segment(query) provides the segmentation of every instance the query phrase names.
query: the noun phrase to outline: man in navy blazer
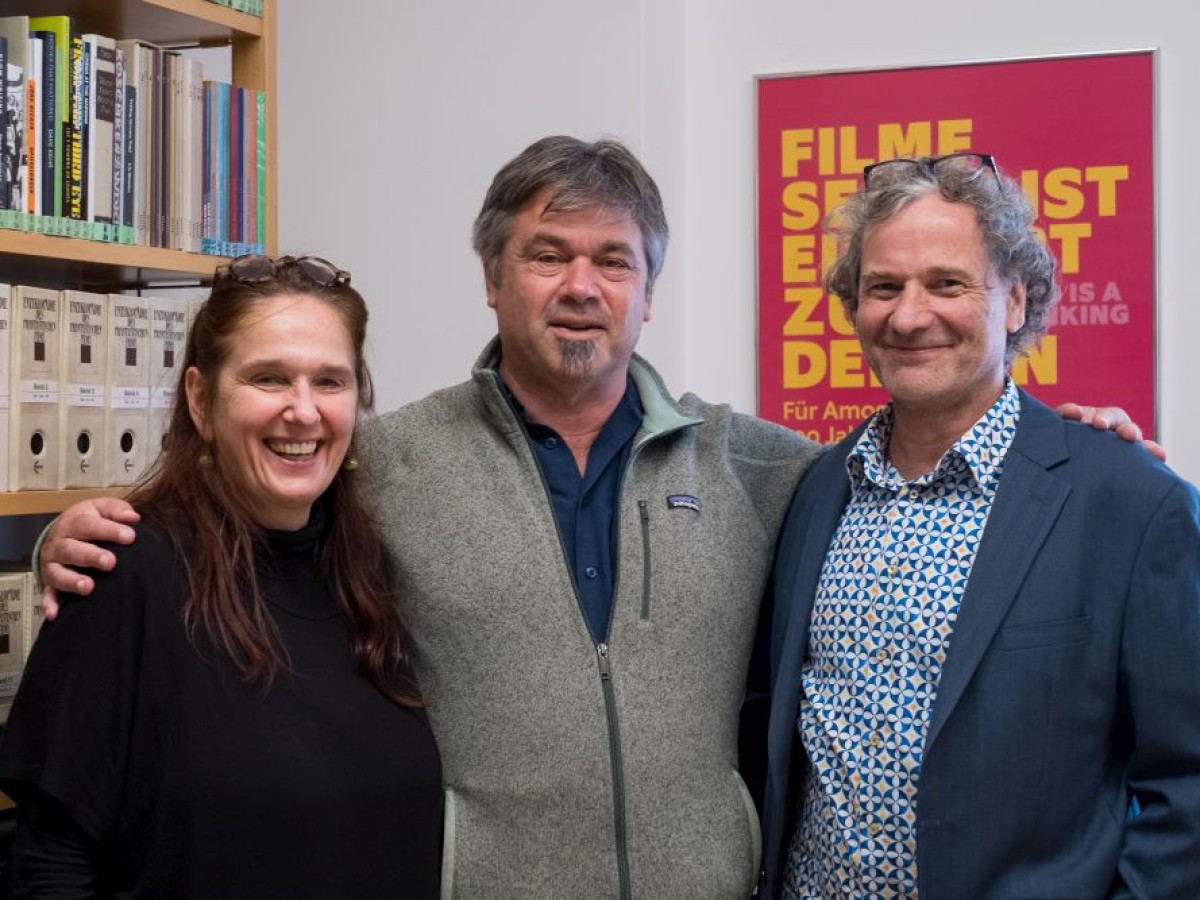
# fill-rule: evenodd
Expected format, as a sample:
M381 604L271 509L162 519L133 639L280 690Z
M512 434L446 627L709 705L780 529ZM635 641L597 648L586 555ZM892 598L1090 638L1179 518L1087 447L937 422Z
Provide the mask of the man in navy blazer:
M836 216L844 253L827 274L827 289L843 299L871 366L892 402L813 465L798 488L778 546L771 602L760 648L769 659L771 685L764 829L764 897L919 896L923 900L1088 897L1200 898L1200 503L1196 490L1136 446L1058 417L1007 379L1010 363L1042 335L1057 295L1053 259L1035 237L1030 205L989 155L957 154L947 157L889 161L868 168L865 187Z

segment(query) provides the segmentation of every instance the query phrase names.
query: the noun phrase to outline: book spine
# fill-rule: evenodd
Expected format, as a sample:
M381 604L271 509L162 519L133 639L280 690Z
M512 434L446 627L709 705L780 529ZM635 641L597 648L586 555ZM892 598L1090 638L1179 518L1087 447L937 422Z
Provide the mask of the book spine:
M257 232L254 239L260 248L260 252L266 252L267 241L266 237L267 227L267 218L269 211L266 194L267 174L267 99L265 91L257 91L258 116L257 122L256 158L257 178Z
M70 119L68 135L68 162L66 176L66 191L64 215L74 220L82 220L85 214L83 192L83 157L84 75L83 66L84 56L82 35L72 34L70 46Z
M123 127L124 149L122 155L122 189L121 208L122 212L121 225L132 229L134 225L136 196L135 185L136 159L138 150L136 135L137 129L137 97L138 89L135 83L125 83L124 90Z
M91 42L84 37L82 45L81 71L82 75L81 98L82 119L81 124L81 200L84 220L88 220L91 208L89 193L91 188L90 158L91 134L91 122L94 86L93 81L94 74L93 67L94 48Z
M125 131L125 71L123 54L119 48L114 47L114 109L111 178L112 182L111 204L113 224L119 226L123 224L124 177Z
M229 177L229 214L230 218L229 239L235 242L242 242L242 212L241 207L242 185L243 147L241 132L243 118L242 111L245 89L235 85L231 89Z
M215 91L213 82L205 81L203 87L203 131L202 170L202 240L212 238L214 234L213 175L215 162L212 150L212 143L215 132L213 118L215 106Z
M10 160L11 151L10 147L8 98L9 84L8 37L0 35L0 210L9 208Z
M202 65L197 61L190 61L190 97L190 131L191 143L189 157L191 161L190 183L191 201L190 233L189 249L193 252L200 252L202 245L203 228L202 221L202 196L204 177L203 167L204 145L204 98Z
M230 185L229 160L231 101L232 86L227 83L218 83L217 90L216 126L218 130L214 140L216 156L214 178L214 187L216 212L214 218L215 232L213 237L221 241L230 241L230 228L229 193Z
M8 91L7 104L6 133L8 137L7 149L8 191L6 208L18 212L22 210L27 175L25 110L26 106L25 71L19 67L9 64L7 73Z
M35 213L38 208L38 181L39 159L38 155L40 140L38 125L40 105L39 83L40 75L37 64L39 54L40 40L36 38L30 38L30 72L26 80L26 135L25 139L26 151L26 193L21 206L26 213Z
M43 215L54 216L58 214L55 188L58 175L57 171L56 138L60 130L56 106L58 70L56 44L56 34L52 31L38 31L37 35L42 42L40 135L41 147L39 158L39 191L41 196L39 212Z
M153 112L153 69L154 47L138 46L137 51L139 55L138 108L138 144L135 152L136 170L135 200L138 243L144 245L152 245L150 229L154 146L151 134L154 125Z
M255 243L257 232L257 96L257 92L248 88L245 94L243 108L243 142L244 148L242 197L243 221L243 243Z
M106 224L113 223L113 170L114 134L116 119L116 52L111 40L98 35L90 35L84 42L91 47L87 88L88 95L87 148L85 192L88 220Z

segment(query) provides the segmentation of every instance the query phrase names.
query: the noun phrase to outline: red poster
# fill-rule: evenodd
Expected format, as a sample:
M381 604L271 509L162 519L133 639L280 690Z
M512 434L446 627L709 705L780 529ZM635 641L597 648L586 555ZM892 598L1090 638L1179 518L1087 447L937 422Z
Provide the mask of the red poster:
M1004 173L1018 180L1038 211L1038 226L1060 264L1061 299L1048 336L1012 369L1015 380L1050 406L1067 401L1123 407L1151 436L1155 430L1155 274L1153 120L1154 53L1143 52L876 71L761 77L758 82L759 414L824 442L838 439L887 399L868 369L839 301L822 290L823 273L836 254L836 244L821 231L824 216L860 187L862 167L878 160L971 151L993 154Z

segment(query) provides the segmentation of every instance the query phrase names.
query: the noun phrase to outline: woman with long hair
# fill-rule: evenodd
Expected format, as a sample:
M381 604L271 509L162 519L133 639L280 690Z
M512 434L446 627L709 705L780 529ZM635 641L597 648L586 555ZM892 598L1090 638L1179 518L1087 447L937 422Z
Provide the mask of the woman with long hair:
M132 546L112 546L120 565L99 576L87 602L68 602L35 645L0 748L0 779L20 807L13 868L17 895L218 897L430 897L437 891L441 810L440 763L409 665L409 635L389 582L384 551L358 490L353 449L357 418L372 407L372 388L363 353L368 310L346 272L317 257L242 257L221 269L193 324L164 452L150 476L130 495L142 517Z

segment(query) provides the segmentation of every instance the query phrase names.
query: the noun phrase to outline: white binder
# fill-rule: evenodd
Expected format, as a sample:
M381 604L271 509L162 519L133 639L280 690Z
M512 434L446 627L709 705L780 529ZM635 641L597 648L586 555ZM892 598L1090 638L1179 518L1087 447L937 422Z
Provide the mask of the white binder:
M9 490L57 489L59 482L60 433L59 426L60 320L61 298L59 290L17 285L11 289L12 340L10 364L9 457Z
M70 290L63 290L62 295L62 320L60 356L62 401L60 405L60 488L91 488L104 486L106 482L104 427L108 387L106 379L109 351L108 340L108 295Z
M106 408L105 431L105 452L107 459L107 485L133 484L144 473L148 460L148 421L150 390L150 306L148 298L111 294L109 298L109 354L108 367L109 402Z

